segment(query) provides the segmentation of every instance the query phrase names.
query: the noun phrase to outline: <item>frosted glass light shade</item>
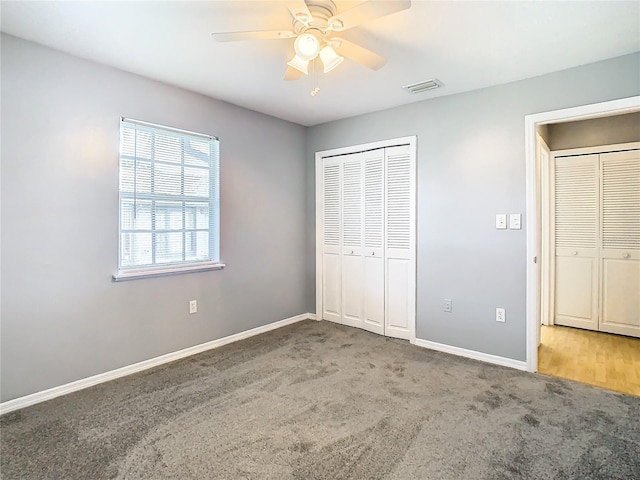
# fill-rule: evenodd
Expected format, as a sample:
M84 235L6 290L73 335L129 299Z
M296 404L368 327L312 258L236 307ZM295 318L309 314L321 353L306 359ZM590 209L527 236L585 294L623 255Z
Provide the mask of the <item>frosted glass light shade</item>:
M315 36L308 33L303 33L297 37L294 43L294 49L297 56L304 60L308 61L312 60L317 57L320 50L320 44L318 40Z
M342 63L344 59L344 57L337 54L334 49L330 45L326 45L319 53L320 58L324 66L324 74L332 70Z
M286 64L294 68L307 75L308 75L308 66L309 62L310 61L300 58L297 54Z

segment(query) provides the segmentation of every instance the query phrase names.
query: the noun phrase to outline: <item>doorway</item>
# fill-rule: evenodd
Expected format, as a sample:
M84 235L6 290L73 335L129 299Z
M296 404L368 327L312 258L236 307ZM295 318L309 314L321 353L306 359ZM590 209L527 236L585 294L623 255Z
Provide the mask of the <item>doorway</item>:
M541 338L541 316L543 297L540 286L542 225L540 211L543 199L538 179L540 175L540 166L538 162L538 130L546 125L570 122L626 114L640 111L640 95L629 98L525 116L525 136L527 180L526 190L527 206L527 216L526 220L527 234L527 271L526 304L527 344L527 370L533 372L538 371L538 349Z

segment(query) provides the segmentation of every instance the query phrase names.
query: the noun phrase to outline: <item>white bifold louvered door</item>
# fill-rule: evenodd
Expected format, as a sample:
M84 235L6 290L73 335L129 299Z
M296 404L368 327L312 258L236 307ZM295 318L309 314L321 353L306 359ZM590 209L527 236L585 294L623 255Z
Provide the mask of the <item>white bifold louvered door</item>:
M602 296L601 301L599 330L607 332L640 337L640 150L600 154L602 214L601 285Z
M323 182L322 200L323 204L323 229L322 268L324 279L322 293L322 318L340 323L342 315L341 295L342 281L342 244L341 225L342 221L341 192L341 164L338 158L327 158L322 166Z
M400 147L380 148L322 159L322 239L322 318L389 336L410 339L415 319L415 157L411 155L409 145Z
M343 233L342 250L342 289L341 296L343 309L342 324L358 327L363 327L364 293L364 286L363 281L364 273L363 238L363 196L364 192L363 183L363 171L362 152L343 157L342 166L342 229Z
M640 337L640 155L638 149L619 152L562 157L555 159L554 177L555 283L555 324L564 325Z
M386 236L385 254L387 283L385 303L385 331L388 336L409 339L411 324L415 322L415 232L415 163L411 158L409 146L398 146L385 149L386 163L386 204L385 208Z
M385 312L384 308L385 284L384 249L384 149L378 149L362 153L364 170L364 280L364 305L363 328L379 334L385 335Z
M555 324L597 330L598 326L598 268L599 218L598 195L599 188L598 171L599 167L598 154L563 158L557 158L555 164Z

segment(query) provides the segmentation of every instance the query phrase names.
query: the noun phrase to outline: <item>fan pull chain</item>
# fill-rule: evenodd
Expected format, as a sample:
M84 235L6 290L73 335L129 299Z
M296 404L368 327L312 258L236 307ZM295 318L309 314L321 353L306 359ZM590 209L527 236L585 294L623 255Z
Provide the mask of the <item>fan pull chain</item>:
M311 90L310 94L313 98L314 97L319 93L320 89L318 85L317 76L317 60L318 62L317 56L312 62L312 78L313 84L317 85Z

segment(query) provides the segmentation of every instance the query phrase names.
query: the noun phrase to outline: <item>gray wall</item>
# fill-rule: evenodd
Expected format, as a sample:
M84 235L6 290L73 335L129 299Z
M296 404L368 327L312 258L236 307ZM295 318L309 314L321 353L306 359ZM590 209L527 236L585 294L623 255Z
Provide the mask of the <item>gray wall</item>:
M494 228L496 213L522 213L525 223L525 170L524 115L632 96L640 94L640 54L634 54L509 84L435 99L313 127L307 130L307 222L308 238L307 261L308 281L307 303L309 311L315 311L315 277L314 155L316 151L410 135L418 135L418 183L417 338L525 361L525 229L500 231ZM498 306L506 308L506 324L495 322L495 310ZM443 298L453 299L453 313L443 313Z
M2 97L1 326L1 401L8 400L307 312L305 297L305 163L305 132L303 127L124 72L99 65L2 34ZM221 259L229 265L224 270L115 283L110 280L117 267L119 116L125 116L219 136L221 140ZM189 299L198 299L199 313L187 314Z
M640 113L632 113L622 115L548 125L547 143L551 150L556 150L595 146L621 143L636 142L640 141Z
M418 338L522 360L525 356L525 231L495 231L494 214L525 212L524 115L640 94L640 55L627 56L502 86L427 101L306 129L300 126L2 35L1 256L1 402L269 323L315 309L315 228L314 155L316 151L407 135L418 135ZM117 266L118 148L120 115L216 135L221 138L221 258L228 266L225 270L114 283L109 279ZM507 324L494 322L495 306L507 308ZM187 315L187 301L198 299L199 314ZM442 313L442 299L453 298L453 314Z

